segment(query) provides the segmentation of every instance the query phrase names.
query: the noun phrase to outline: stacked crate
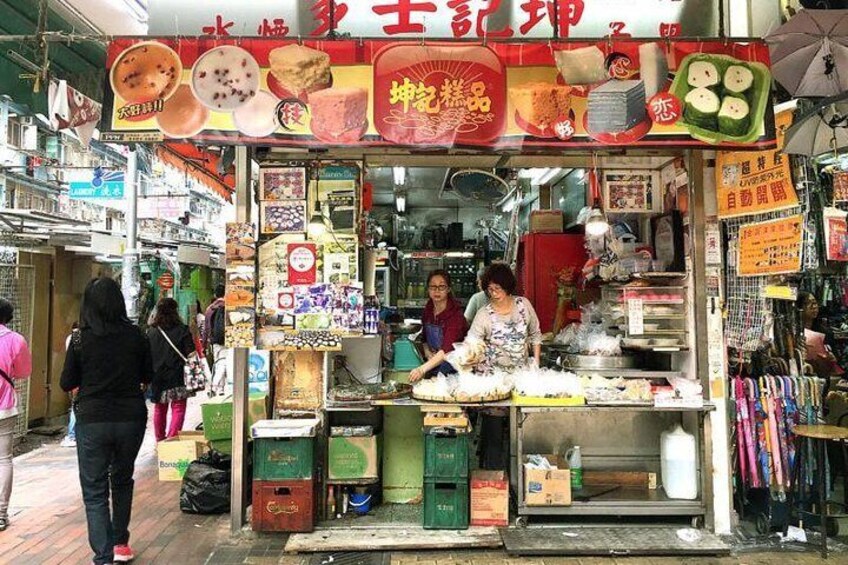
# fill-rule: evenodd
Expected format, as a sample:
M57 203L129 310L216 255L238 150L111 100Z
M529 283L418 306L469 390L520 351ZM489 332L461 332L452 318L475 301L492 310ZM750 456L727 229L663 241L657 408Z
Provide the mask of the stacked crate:
M424 512L423 525L425 529L467 529L469 524L469 436L465 433L446 434L426 433L425 438Z
M256 532L310 532L314 530L317 511L315 460L314 454L315 430L306 428L296 432L279 424L280 420L259 422L251 429L254 437L253 496L252 528Z

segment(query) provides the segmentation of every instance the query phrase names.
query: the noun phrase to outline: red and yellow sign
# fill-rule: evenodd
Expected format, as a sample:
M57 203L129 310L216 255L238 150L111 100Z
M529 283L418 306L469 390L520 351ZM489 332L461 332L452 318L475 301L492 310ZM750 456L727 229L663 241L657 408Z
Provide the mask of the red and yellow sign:
M803 215L794 215L787 218L743 225L739 230L737 276L756 276L795 273L801 271L801 264L803 233Z
M720 218L729 218L786 209L798 206L799 201L792 181L789 157L782 153L784 132L792 125L792 110L779 112L775 117L778 149L753 153L725 151L718 152L716 164L716 181Z
M626 38L599 41L538 43L494 42L484 46L458 42L417 43L388 41L311 40L300 43L276 38L197 38L116 38L106 52L109 77L101 140L122 143L187 139L200 143L303 147L454 147L560 152L564 149L622 145L648 147L704 147L716 143L692 130L681 117L681 102L669 94L668 72L692 55L732 58L765 69L770 58L764 42L680 41L649 41ZM730 149L765 149L775 145L774 130L759 114L752 119L751 135L721 145ZM633 106L625 101L643 92L647 103ZM599 86L626 79L626 85L615 84L593 93Z
M825 230L826 250L826 257L828 261L837 261L844 262L848 261L848 224L846 224L846 211L833 208L825 208L823 211L823 221Z
M158 286L163 290L169 290L174 287L175 283L174 275L171 273L166 271L158 277L157 282Z

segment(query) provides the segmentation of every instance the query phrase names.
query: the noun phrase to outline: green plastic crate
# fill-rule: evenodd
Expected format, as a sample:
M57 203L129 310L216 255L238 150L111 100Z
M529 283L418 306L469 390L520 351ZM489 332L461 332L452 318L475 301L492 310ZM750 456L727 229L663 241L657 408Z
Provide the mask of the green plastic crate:
M450 482L439 480L425 479L424 496L424 515L423 528L428 529L463 530L469 528L469 489L467 480Z
M467 479L469 468L469 445L468 434L458 434L454 436L448 436L425 434L425 462L424 477L428 479L441 479L453 481L461 479Z
M307 437L305 438L258 438L254 440L254 479L261 480L311 479L313 475L314 461L314 438Z

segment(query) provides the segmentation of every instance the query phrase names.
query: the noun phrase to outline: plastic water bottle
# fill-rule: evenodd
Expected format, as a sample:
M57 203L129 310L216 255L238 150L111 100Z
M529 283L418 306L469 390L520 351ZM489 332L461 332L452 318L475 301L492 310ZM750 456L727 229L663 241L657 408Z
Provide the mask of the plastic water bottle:
M573 490L578 490L583 488L583 476L582 459L580 447L576 445L565 453L569 464L571 481L571 486Z

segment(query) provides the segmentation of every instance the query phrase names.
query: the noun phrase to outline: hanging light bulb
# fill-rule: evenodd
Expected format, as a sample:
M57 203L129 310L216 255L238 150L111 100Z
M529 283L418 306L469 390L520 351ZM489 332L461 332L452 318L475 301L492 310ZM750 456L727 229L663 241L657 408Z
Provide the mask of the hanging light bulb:
M400 166L396 166L392 168L393 172L393 178L395 186L401 186L405 185L406 171L405 167Z
M585 233L589 236L601 236L606 234L609 230L610 226L605 214L601 206L601 197L600 186L598 182L596 170L593 168L588 173L588 182L593 200L593 204L585 223Z
M307 228L307 232L310 239L318 239L326 233L326 224L323 216L320 211L316 210L312 214Z

